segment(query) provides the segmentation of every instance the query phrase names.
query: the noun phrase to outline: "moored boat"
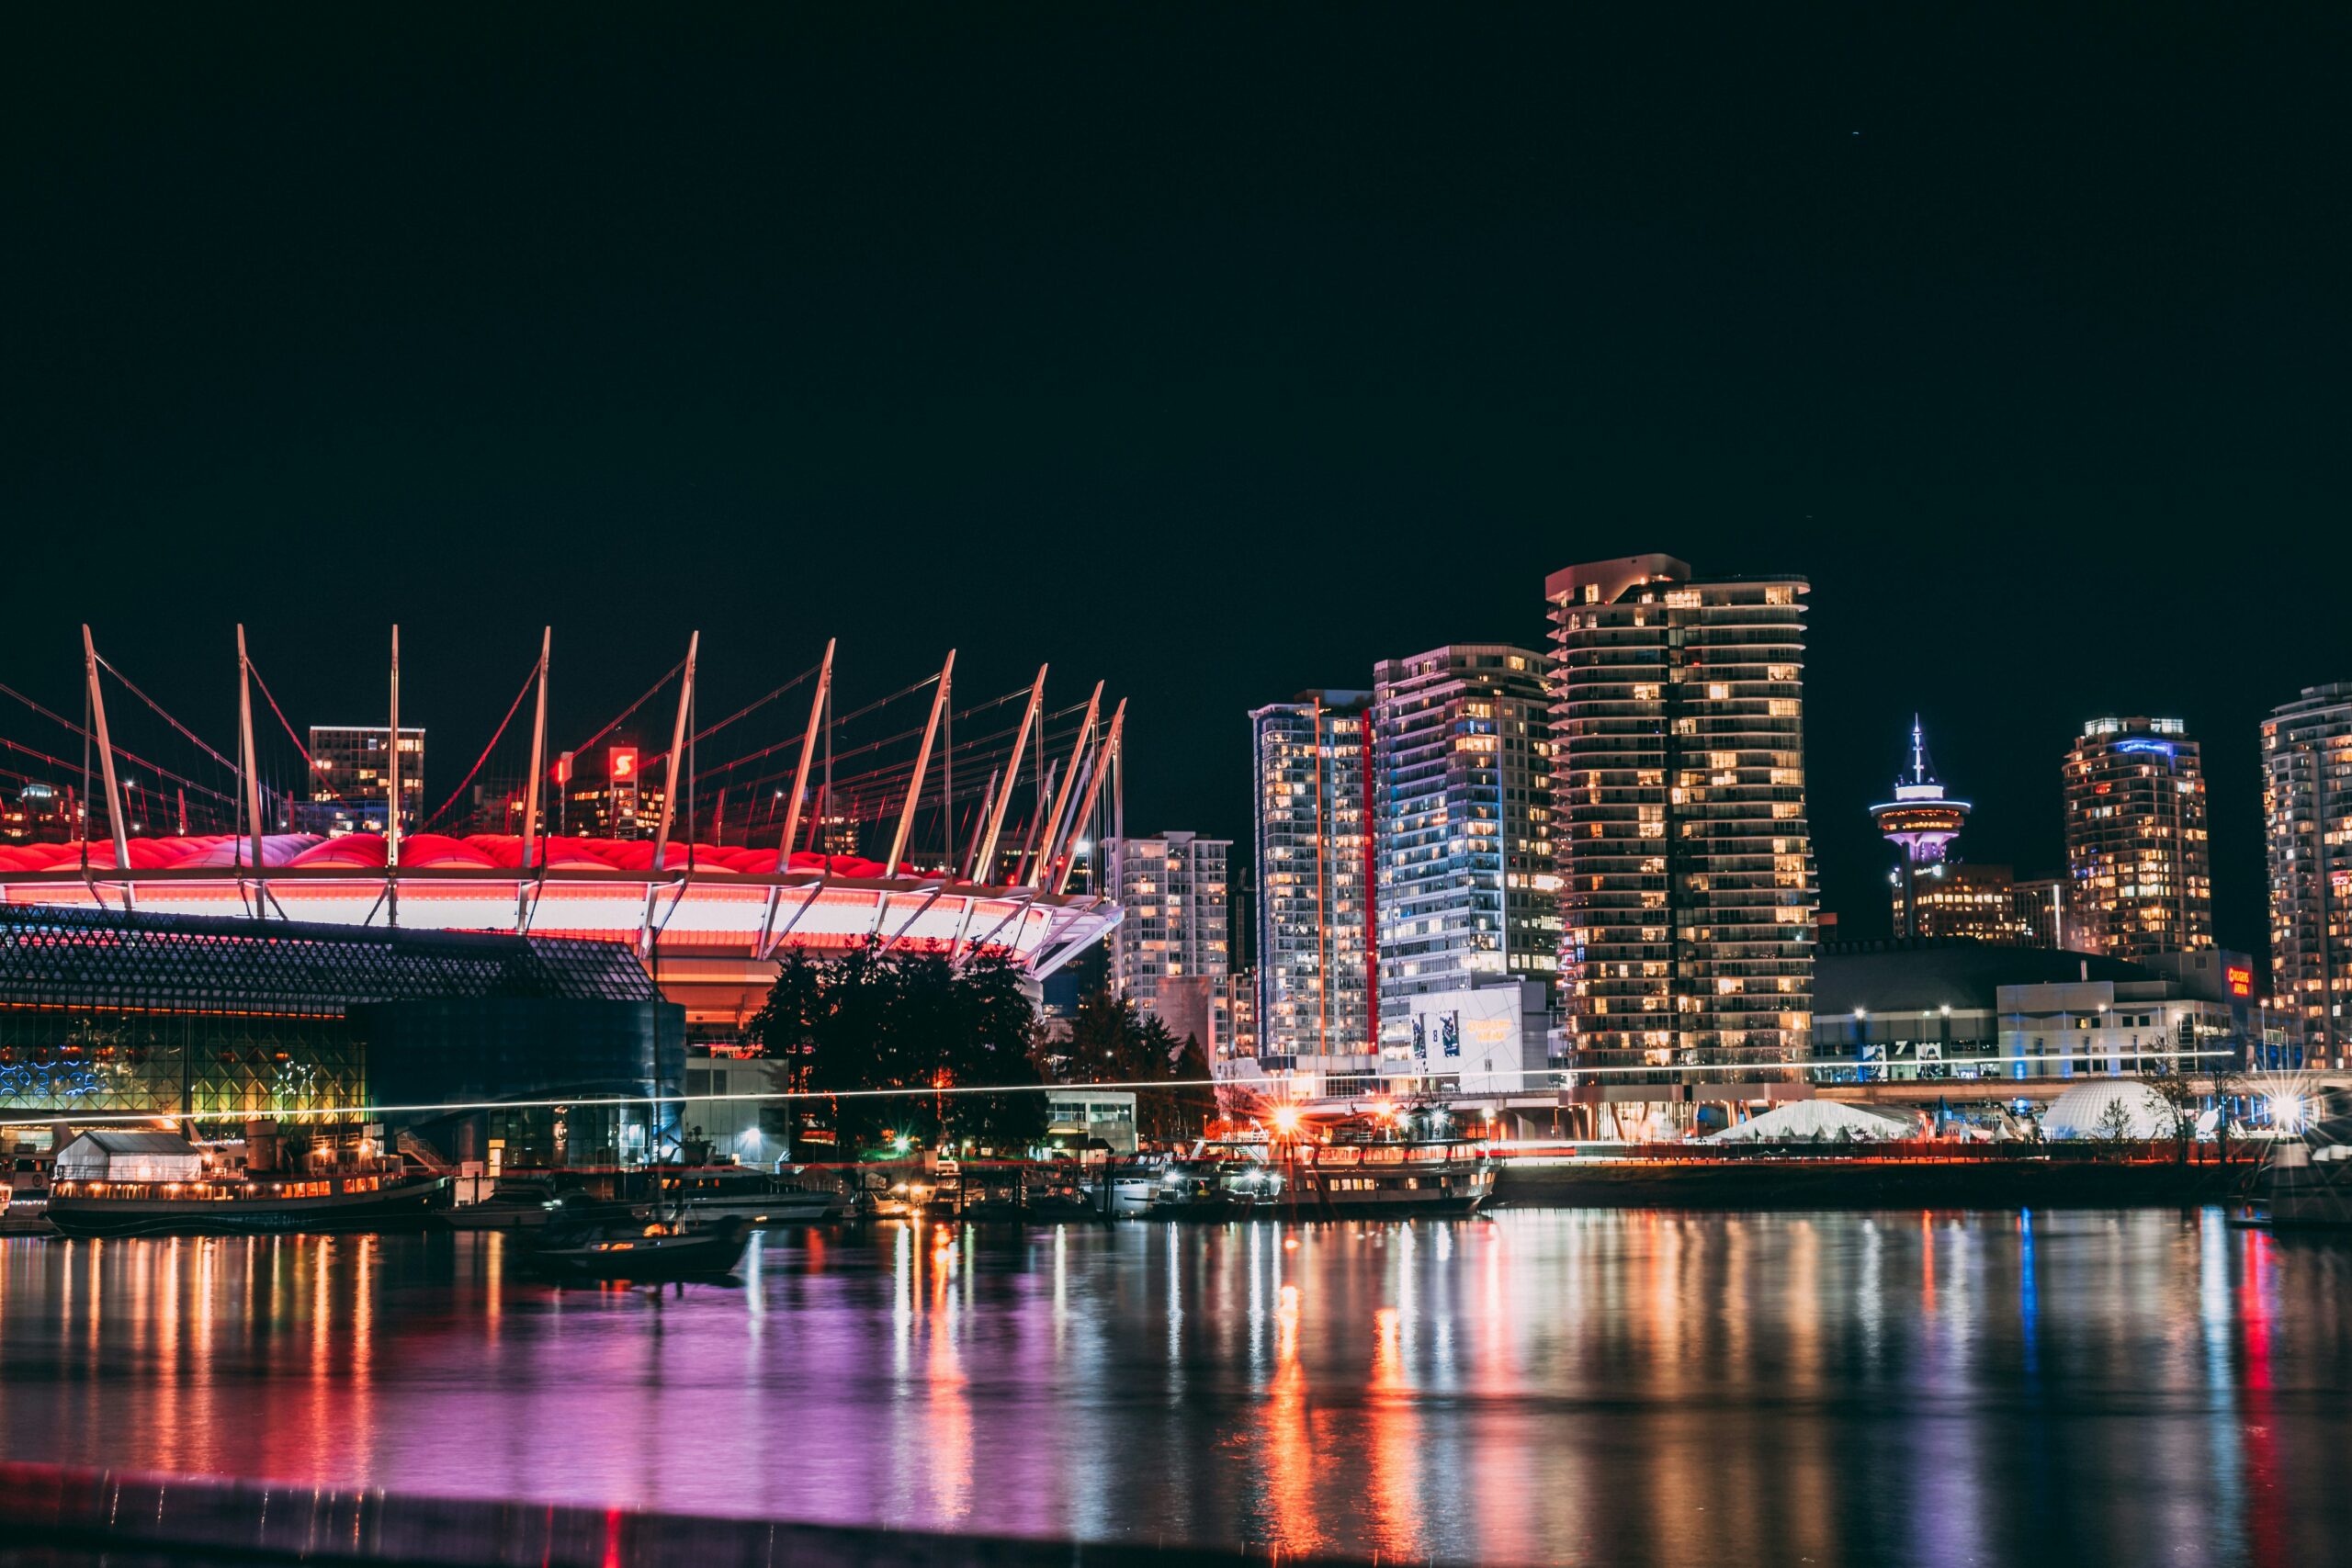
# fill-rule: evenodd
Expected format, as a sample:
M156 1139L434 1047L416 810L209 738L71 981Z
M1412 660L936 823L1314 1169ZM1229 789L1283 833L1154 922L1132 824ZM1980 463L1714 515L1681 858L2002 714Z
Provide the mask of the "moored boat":
M688 1225L707 1225L727 1218L738 1218L753 1226L819 1223L843 1217L850 1209L847 1195L818 1187L805 1187L792 1179L745 1167L721 1166L663 1170L660 1176L665 1202L682 1208Z
M453 1206L444 1216L446 1224L459 1231L511 1230L534 1229L547 1223L559 1194L553 1182L543 1179L502 1179L495 1183L490 1194L479 1201Z
M1464 1140L1400 1141L1299 1146L1287 1165L1289 1184L1298 1208L1337 1214L1465 1214L1475 1212L1494 1195L1496 1164L1481 1146Z
M576 1214L567 1214L560 1204L549 1222L530 1235L523 1259L532 1269L560 1278L640 1282L720 1278L731 1272L740 1261L748 1243L751 1226L741 1217L725 1216L707 1225L691 1226L673 1217L650 1217L618 1204L590 1203Z
M243 1151L195 1145L174 1132L106 1131L85 1133L60 1149L45 1216L59 1233L69 1236L376 1231L422 1227L449 1204L451 1181L446 1176L409 1172L399 1160L378 1157L379 1140L363 1137L343 1145L314 1142L306 1155L278 1169L277 1131L250 1131Z

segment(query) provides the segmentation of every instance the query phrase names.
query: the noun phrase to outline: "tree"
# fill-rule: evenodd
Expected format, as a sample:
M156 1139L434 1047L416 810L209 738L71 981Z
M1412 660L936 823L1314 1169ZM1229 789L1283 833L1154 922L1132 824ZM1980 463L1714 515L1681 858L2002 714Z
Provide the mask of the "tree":
M2093 1131L2096 1137L2104 1142L2120 1143L2130 1137L2132 1123L2131 1112L2120 1099L2109 1100L2096 1120Z
M2229 1163L2232 1122L2230 1100L2245 1093L2247 1082L2243 1072L2231 1062L2224 1061L2216 1065L2211 1073L2217 1114L2216 1132L2218 1154L2224 1167Z
M930 1147L970 1139L975 1147L1021 1148L1043 1132L1048 1116L1028 1054L1032 1016L1016 971L1001 958L984 955L963 966L933 953L894 953L874 939L823 960L797 952L787 956L766 1002L749 1026L760 1053L789 1061L796 1087L831 1096L826 1109L843 1154L877 1146L897 1135ZM1002 1093L970 1093L975 1087L1004 1089Z
M2144 1081L2164 1103L2167 1128L2177 1143L2178 1163L2187 1164L2199 1111L2198 1097L2191 1080L2172 1063L2166 1062Z

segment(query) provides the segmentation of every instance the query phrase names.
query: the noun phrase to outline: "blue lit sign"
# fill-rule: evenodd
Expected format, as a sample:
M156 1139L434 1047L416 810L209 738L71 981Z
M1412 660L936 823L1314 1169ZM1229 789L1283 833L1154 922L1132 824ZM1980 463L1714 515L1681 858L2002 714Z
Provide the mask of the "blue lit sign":
M2127 739L2116 743L2114 750L2120 752L2158 753L2169 758L2175 754L2175 746L2171 742L2150 739Z

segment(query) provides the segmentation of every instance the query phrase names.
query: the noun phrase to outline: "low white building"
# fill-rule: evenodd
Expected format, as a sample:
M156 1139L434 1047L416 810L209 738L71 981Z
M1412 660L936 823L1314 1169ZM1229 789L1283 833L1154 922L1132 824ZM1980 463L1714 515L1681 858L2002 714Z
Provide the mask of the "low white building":
M2175 983L2079 980L1998 987L1999 1050L2018 1077L2140 1077L2161 1071L2193 1073L2224 1059L2235 1036L2231 1007L2224 1003L2188 995Z
M1080 1129L1088 1138L1100 1138L1116 1154L1133 1155L1138 1147L1136 1122L1136 1095L1132 1091L1102 1089L1081 1085L1054 1087L1048 1092L1048 1113L1051 1123Z

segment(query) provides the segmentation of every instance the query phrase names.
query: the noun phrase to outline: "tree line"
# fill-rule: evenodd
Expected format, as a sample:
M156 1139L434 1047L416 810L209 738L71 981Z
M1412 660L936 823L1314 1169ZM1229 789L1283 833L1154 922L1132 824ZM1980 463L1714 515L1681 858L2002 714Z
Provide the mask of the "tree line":
M1015 963L989 953L955 963L938 953L893 949L873 938L859 946L824 956L792 949L749 1032L756 1053L783 1064L790 1089L829 1097L819 1102L842 1157L887 1150L901 1138L919 1147L963 1146L1016 1155L1041 1139L1049 1123L1046 1085L1166 1082L1170 1088L1137 1091L1137 1134L1146 1142L1177 1142L1196 1135L1216 1109L1213 1090L1197 1085L1210 1076L1205 1055L1196 1039L1178 1040L1159 1019L1101 987L1082 998L1066 1032L1040 1023Z

